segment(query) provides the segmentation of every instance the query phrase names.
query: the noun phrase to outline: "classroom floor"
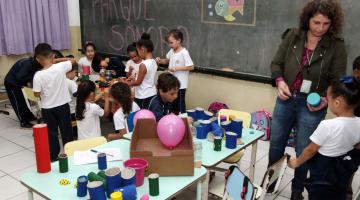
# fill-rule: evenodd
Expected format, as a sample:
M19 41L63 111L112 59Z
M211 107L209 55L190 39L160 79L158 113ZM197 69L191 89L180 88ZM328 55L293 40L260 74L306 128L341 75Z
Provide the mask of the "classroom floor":
M19 181L22 174L27 171L35 165L34 147L32 135L32 130L19 129L19 124L15 115L12 109L4 108L11 112L10 116L0 115L0 195L0 199L19 200L27 199L27 190ZM257 154L255 176L255 183L260 184L266 169L268 156L267 154L269 146L269 142L259 141L258 145ZM290 198L291 190L291 180L293 176L293 170L288 168L280 187L280 192L276 195L267 195L266 199L286 200ZM175 199L178 200L188 200L195 199L195 186L193 186L178 195ZM251 148L248 148L241 162L241 168L246 174L249 172L249 168ZM360 171L358 171L354 177L353 188L358 189L360 185ZM104 128L111 131L111 123L109 120L104 122L105 124ZM285 151L291 155L294 155L294 150L288 147ZM33 199L44 199L35 194ZM224 179L220 175L216 175L216 179ZM209 199L218 199L213 196L209 195ZM304 192L305 199L307 199L307 193ZM3 104L0 109L4 109Z

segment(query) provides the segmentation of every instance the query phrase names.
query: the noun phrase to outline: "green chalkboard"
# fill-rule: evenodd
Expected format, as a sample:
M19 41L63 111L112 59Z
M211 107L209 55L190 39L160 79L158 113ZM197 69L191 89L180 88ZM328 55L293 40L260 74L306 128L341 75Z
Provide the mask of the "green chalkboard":
M286 28L298 26L298 16L306 0L181 0L80 0L80 7L82 42L92 41L96 44L98 52L119 55L125 55L127 45L139 39L143 32L149 32L155 45L154 56L164 56L169 49L164 38L169 29L179 28L185 35L184 46L188 49L195 64L200 71L207 73L215 73L225 67L234 69L236 71L221 73L232 77L241 76L250 79L254 78L265 82L269 79L270 73L269 65L281 40L281 35ZM360 17L360 1L342 0L346 21L344 33L349 55L349 62L357 56L360 45L360 25L357 21Z

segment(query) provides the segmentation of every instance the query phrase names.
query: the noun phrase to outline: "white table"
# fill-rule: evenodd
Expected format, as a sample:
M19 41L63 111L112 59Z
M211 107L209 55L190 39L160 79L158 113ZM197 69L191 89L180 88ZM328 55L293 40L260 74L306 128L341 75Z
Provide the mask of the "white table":
M28 195L28 199L33 199L33 192L34 192L47 199L64 199L68 200L73 199L89 199L89 196L82 198L77 197L77 191L74 185L78 177L82 175L87 175L90 171L99 172L97 165L98 163L78 166L73 165L73 157L69 157L69 172L65 173L59 173L58 162L54 162L51 166L52 170L48 173L42 174L38 174L35 167L24 174L21 178L21 183L29 189ZM160 195L155 197L150 196L151 200L159 200L170 199L197 181L197 200L201 200L201 182L204 178L207 170L203 167L194 169L194 176L177 176L161 177L159 178L160 188ZM130 142L127 140L116 140L99 146L93 149L110 148L120 148L124 160L129 159ZM137 195L138 199L145 194L149 194L148 180L145 178L143 186L137 188ZM123 167L123 161L116 161L112 162L107 162L108 168L113 167ZM66 179L70 180L71 184L62 187L58 182L62 179Z

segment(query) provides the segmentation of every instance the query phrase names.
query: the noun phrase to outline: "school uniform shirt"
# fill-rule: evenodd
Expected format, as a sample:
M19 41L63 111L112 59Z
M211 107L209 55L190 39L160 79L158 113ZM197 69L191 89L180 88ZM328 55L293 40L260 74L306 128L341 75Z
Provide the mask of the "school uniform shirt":
M115 112L113 116L113 120L115 128L116 133L117 132L121 130L126 128L127 127L126 124L127 124L124 112L122 107ZM141 109L139 107L134 101L132 104L132 108L131 112L135 112Z
M148 109L153 112L156 118L156 121L159 121L162 117L171 113L172 112L171 107L172 109L171 103L166 103L162 101L160 94L158 94L152 98L150 102L149 107Z
M331 157L335 157L340 156L345 154L354 148L354 145L360 142L360 132L359 134L360 126L360 117L335 117L337 118L322 121L317 128L314 133L310 136L310 140L320 146L319 153L325 156Z
M125 72L129 72L131 67L133 68L132 74L130 75L135 76L135 80L137 77L137 75L139 71L139 67L141 63L141 62L137 64L138 63L136 63L132 60L131 59L127 61L126 65Z
M78 87L75 81L73 80L67 79L67 81L69 93L71 96L71 101L69 103L70 109L70 113L73 114L75 113L76 105L76 99L77 87Z
M78 62L79 70L81 73L82 71L82 67L85 66L90 66L90 74L96 74L96 73L92 67L91 68L92 64L91 66L92 62L92 60L88 60L86 56L81 58L80 58Z
M166 58L169 59L169 69L172 68L188 66L192 66L194 65L189 53L186 49L187 48L182 48L182 50L178 52L175 53L173 49L172 49L167 53ZM188 87L188 83L189 71L178 71L174 72L171 72L173 75L177 77L180 82L180 89L185 89Z
M110 57L109 60L108 67L105 69L109 70L113 70L115 71L115 75L113 75L113 78L124 77L126 77L125 66L120 58L116 57Z
M144 99L148 98L157 94L157 91L155 86L155 82L156 74L158 66L155 60L153 59L148 59L141 62L144 64L146 68L147 71L145 75L144 79L140 85L135 88L135 97L138 99Z
M21 87L23 86L27 86L27 83L30 82L32 83L34 76L37 70L41 68L38 63L36 63L32 57L28 57L30 58L24 58L16 62L11 68L5 77L4 82L13 86Z
M109 59L108 66L104 69L107 70L114 70L115 72L116 73L112 75L113 78L124 77L126 77L125 66L120 58L116 57L110 57ZM92 66L94 71L97 73L100 73L100 69L101 70L99 66Z
M40 104L41 108L48 109L60 106L70 102L71 101L71 97L69 93L68 85L66 75L66 73L72 69L72 65L70 61L64 61L66 62L61 62L53 65L47 69L39 71L35 74L33 81L33 92L40 92Z
M77 120L78 135L78 139L84 139L101 136L100 121L100 117L104 115L104 111L98 104L86 102L85 104L84 119L80 120Z

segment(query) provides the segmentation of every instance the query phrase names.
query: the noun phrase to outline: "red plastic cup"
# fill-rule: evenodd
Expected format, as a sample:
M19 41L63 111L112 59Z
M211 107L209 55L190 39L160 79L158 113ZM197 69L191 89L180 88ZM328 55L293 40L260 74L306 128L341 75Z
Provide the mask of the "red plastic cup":
M82 74L85 75L90 75L90 66L83 66L82 69Z
M136 173L135 178L136 176L136 186L138 187L143 185L144 181L145 174L145 170L148 166L148 162L146 160L139 158L132 158L128 160L127 160L123 163L124 167L132 168L135 169Z

